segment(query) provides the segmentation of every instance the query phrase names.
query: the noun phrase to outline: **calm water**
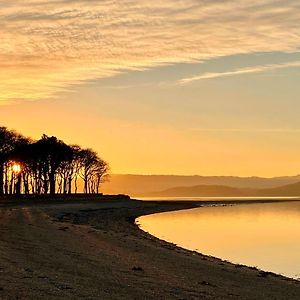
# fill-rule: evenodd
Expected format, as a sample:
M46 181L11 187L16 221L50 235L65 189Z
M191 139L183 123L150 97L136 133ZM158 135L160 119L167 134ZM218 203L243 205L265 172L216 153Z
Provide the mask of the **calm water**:
M300 200L299 197L249 197L133 197L133 198L144 201L195 201L217 201L236 200Z
M231 262L243 264L250 266L255 266L266 271L270 271L287 276L295 278L300 278L300 202L288 202L286 203L256 204L213 207L203 207L189 210L156 214L139 218L138 221L142 229L160 238L174 243L182 247L231 261Z

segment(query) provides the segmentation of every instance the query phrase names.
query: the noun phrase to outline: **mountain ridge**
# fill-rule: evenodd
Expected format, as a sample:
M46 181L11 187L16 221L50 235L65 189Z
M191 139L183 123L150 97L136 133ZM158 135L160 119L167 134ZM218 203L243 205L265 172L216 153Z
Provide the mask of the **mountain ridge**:
M254 176L250 177L228 176L221 176L181 175L148 175L112 174L109 182L103 183L101 191L106 194L117 194L122 193L137 197L149 193L151 193L177 187L189 187L199 185L222 185L237 188L256 189L264 189L280 187L286 185L300 182L300 175L292 176L285 176L269 178Z
M264 189L238 188L228 186L220 185L201 185L189 187L176 187L161 191L149 193L144 194L143 196L148 197L206 197L204 196L211 197L263 197L267 196L272 197L295 197L300 196L300 182L282 186L274 188Z

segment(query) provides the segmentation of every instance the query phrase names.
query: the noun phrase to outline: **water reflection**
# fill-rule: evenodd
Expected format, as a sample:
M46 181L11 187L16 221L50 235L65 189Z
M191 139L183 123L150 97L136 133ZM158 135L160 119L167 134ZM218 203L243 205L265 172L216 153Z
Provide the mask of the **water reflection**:
M222 207L202 207L197 209L152 215L139 218L142 229L158 237L169 241L188 249L196 250L202 253L222 258L234 262L254 266L264 270L282 274L287 276L296 278L300 277L300 202L289 202L283 203L239 205Z
M250 197L252 196L246 197L244 196L242 197L194 197L196 196L190 197L185 197L179 196L181 197L134 197L135 199L145 201L205 201L215 201L215 202L219 201L224 202L222 201L243 200L248 200L246 201L253 200L296 200L300 201L299 197Z

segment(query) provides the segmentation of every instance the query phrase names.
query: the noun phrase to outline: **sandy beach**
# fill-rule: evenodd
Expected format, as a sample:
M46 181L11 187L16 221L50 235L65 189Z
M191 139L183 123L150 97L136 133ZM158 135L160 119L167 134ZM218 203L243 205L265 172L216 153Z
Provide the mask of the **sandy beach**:
M90 200L79 199L73 200L32 200L24 202L4 200L0 200L0 299L250 299L300 299L300 282L277 275L242 266L239 266L177 247L164 241L159 240L140 230L134 223L135 218L144 215L159 212L193 208L199 204L190 202L146 202L123 199L108 199Z

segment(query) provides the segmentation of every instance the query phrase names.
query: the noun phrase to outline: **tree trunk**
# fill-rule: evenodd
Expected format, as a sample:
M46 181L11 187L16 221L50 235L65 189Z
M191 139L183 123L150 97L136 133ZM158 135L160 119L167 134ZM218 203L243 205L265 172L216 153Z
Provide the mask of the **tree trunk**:
M72 192L72 177L69 177L68 182L68 194L71 194Z
M4 189L4 194L9 194L9 182L8 175L8 171L7 164L4 169L5 176Z
M86 178L84 178L84 193L86 193L87 195L88 191L88 179Z
M14 178L12 178L10 179L9 188L9 194L12 195L13 193Z
M96 193L99 194L100 183L101 181L101 177L98 177L97 180L96 189Z
M27 196L29 193L29 179L27 174L25 173L24 172L23 177L24 192Z
M21 193L21 177L22 179L21 174L20 172L17 176L16 180L15 189L15 193L16 195L20 195Z
M55 186L55 173L53 172L52 171L49 175L50 190L50 194L53 195L55 194L55 189L56 191Z
M0 162L0 195L4 195L4 169L3 164L4 163Z
M43 181L43 190L44 194L48 194L48 182L46 178L44 178Z
M75 187L75 194L77 194L78 187L77 184L77 177L76 175L74 183Z

